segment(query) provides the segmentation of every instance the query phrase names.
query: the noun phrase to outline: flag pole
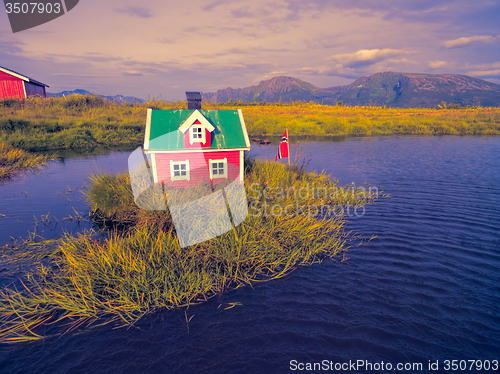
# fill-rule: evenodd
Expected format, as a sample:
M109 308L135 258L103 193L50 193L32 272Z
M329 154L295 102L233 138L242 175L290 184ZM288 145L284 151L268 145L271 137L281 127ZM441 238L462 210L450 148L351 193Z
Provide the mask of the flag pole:
M288 165L290 168L290 157L291 157L289 144L290 142L288 131L288 129L286 129L287 136L288 140L287 138L288 155Z

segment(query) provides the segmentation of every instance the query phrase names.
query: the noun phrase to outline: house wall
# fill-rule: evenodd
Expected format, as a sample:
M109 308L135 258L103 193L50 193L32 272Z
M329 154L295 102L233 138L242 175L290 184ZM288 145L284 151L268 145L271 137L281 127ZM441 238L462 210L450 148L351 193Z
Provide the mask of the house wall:
M23 83L24 81L18 78L0 71L0 99L12 98L21 99L25 98L24 86Z
M163 182L167 186L176 186L180 188L193 186L203 180L210 181L209 160L214 160L227 158L228 168L228 179L233 180L240 177L240 150L232 151L199 152L179 153L155 153L156 179L159 183ZM190 172L190 181L183 180L175 181L171 181L170 168L170 160L175 161L182 161L189 160Z
M46 97L45 87L32 83L28 82L24 82L25 87L26 91L26 94L28 97L33 96L37 96Z

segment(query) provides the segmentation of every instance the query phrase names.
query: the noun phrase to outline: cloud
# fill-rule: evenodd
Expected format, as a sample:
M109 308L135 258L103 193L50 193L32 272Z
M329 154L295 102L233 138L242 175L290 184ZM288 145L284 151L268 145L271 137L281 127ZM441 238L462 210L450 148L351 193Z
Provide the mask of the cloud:
M500 42L500 35L495 37L491 36L480 36L466 37L462 37L457 39L445 41L443 44L445 48L456 48L461 47L472 44L482 44Z
M24 49L21 47L25 44L17 41L0 41L0 49L3 53L12 54L20 54L24 52Z
M352 53L332 55L330 59L338 63L344 67L357 68L372 65L390 57L398 56L402 54L406 54L407 52L401 50L393 49L385 48L387 49L365 49Z
M133 70L131 71L127 71L122 74L125 76L143 76L143 74L142 73L138 71Z
M463 9L463 7L450 7L454 0L433 0L403 1L383 0L379 1L367 0L284 0L288 9L296 18L300 18L305 12L311 12L340 11L345 10L352 11L361 16L373 16L375 12L389 20L400 19L409 20L419 20L423 22L443 22L445 16L450 17L457 12ZM474 4L477 7L486 6L479 1Z
M50 76L63 77L68 77L72 78L76 77L83 78L102 78L107 77L107 75L103 75L87 74L76 74L72 72L70 73L50 73Z
M198 26L191 26L183 29L182 31L186 33L194 33L202 31L202 27Z
M481 76L482 77L500 77L500 69L495 69L497 70L476 71L472 71L467 73L467 75L469 75L477 77Z
M428 66L433 69L444 68L442 67L447 67L451 64L450 63L446 61L437 60L429 62Z
M360 50L354 53L338 54L327 58L322 65L315 67L310 67L304 68L304 72L310 75L334 76L352 79L356 79L362 76L368 75L384 71L414 71L416 66L420 66L420 62L403 57L411 52L403 50L385 48L387 49L380 49Z
M176 42L176 41L170 38L162 37L164 38L157 39L158 43L167 44L175 44Z
M471 30L498 30L498 15L500 11L500 1L484 0L469 1L461 0L426 0L406 1L384 0L375 1L371 0L282 0L290 13L289 19L301 19L311 14L320 14L328 12L341 13L349 16L354 14L368 18L377 18L394 23L404 22L394 35L407 29L410 24L420 24L465 33ZM490 31L481 31L487 33Z
M479 65L499 60L497 44L492 44L498 34L499 1L479 0L475 2L444 0L419 0L412 2L353 0L281 0L277 2L256 1L249 3L233 0L196 0L188 2L102 2L87 0L92 6L80 8L81 17L64 17L33 30L17 34L11 34L6 14L0 14L0 65L5 65L50 85L68 89L94 87L105 93L111 87L121 93L141 97L162 93L171 98L184 98L184 88L215 89L227 86L245 87L265 76L286 75L333 82L339 77L344 81L383 71L468 73L483 78L496 73L500 66ZM41 32L58 32L59 38L46 38ZM473 53L464 53L475 43L480 45ZM96 5L101 11L92 13ZM87 36L83 39L78 37L82 32ZM124 22L130 26L123 29Z
M221 5L226 4L229 2L225 0L217 0L212 2L211 2L203 6L202 9L205 11L210 11L220 6Z
M141 18L149 18L153 17L152 11L146 8L131 6L127 6L122 8L116 9L117 12L134 16Z
M473 65L469 67L476 70L474 70L469 71L465 74L472 76L479 77L500 77L500 61L499 61L491 63L474 65Z
M248 7L245 8L237 9L231 11L233 17L236 18L250 18L254 17L254 14L248 10Z

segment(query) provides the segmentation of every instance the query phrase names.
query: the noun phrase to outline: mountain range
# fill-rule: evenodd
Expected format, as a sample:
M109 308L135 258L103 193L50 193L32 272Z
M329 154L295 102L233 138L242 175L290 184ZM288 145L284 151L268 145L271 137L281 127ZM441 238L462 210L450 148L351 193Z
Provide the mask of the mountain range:
M233 101L252 102L280 102L301 101L332 105L341 102L345 105L371 105L404 108L421 107L436 108L443 103L463 106L470 105L488 106L500 107L500 85L465 75L453 74L429 74L386 72L382 72L362 77L347 85L324 88L320 88L312 84L293 77L279 76L261 82L257 85L241 88L232 88L220 89L215 92L203 93L203 101L212 103ZM121 103L142 103L145 101L136 97L119 95L113 96L97 95ZM57 93L47 93L48 97L68 96L74 94L94 94L85 90L77 89L72 91L64 91Z
M279 76L261 82L257 85L244 88L228 88L209 93L203 93L203 101L212 102L240 101L245 102L286 102L298 100L332 105L341 102L346 105L370 105L405 108L418 107L436 108L443 102L448 104L461 105L500 106L500 85L465 75L453 74L426 74L387 72L382 72L360 78L348 85L325 88L319 88L310 83L291 77Z
M137 103L142 103L145 101L136 97L119 95L114 96L110 96L98 95L100 97L108 99L113 100L118 103L124 103L122 102L132 103L136 102ZM80 89L76 89L72 91L64 91L57 93L47 93L47 97L58 97L67 96L75 94L84 95L95 95L87 90Z

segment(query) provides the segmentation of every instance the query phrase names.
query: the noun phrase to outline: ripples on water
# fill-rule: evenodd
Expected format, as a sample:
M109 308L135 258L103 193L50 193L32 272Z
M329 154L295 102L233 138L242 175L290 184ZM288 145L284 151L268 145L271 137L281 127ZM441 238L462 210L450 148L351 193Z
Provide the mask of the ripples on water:
M348 228L369 237L376 235L376 239L352 250L347 263L326 261L322 264L299 269L286 278L237 290L187 310L187 317L193 317L187 329L184 310L143 318L136 328L114 330L109 327L96 328L32 344L5 348L0 363L5 373L261 373L289 372L290 359L302 362L368 360L372 362L422 362L426 372L428 360L439 361L443 373L443 360L500 359L500 137L390 137L385 138L358 138L340 142L312 142L303 144L304 154L313 154L309 169L326 171L337 177L342 184L368 182L392 196L367 207L365 216L353 220ZM252 152L260 157L275 159L275 147L252 146ZM113 154L107 158L119 171L126 154ZM244 304L224 310L232 301Z

